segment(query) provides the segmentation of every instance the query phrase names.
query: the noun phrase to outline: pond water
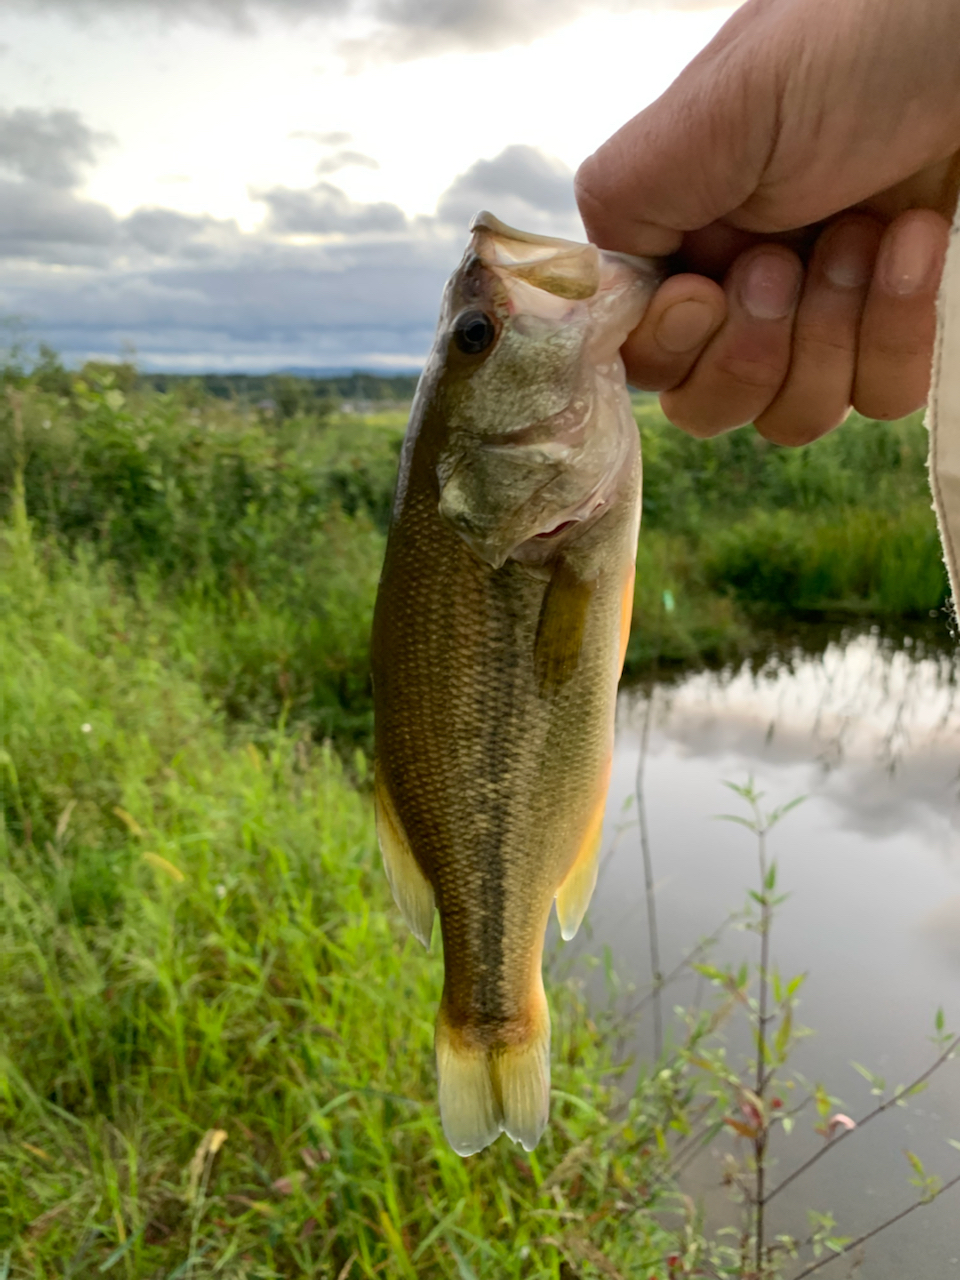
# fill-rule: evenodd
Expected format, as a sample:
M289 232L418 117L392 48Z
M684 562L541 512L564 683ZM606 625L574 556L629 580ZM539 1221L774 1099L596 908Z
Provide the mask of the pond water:
M800 1043L792 1065L843 1101L838 1109L856 1118L873 1108L869 1085L850 1063L864 1063L893 1086L915 1079L937 1054L930 1040L937 1006L943 1006L947 1027L960 1031L960 691L955 660L906 637L893 645L872 633L831 641L818 653L789 652L727 674L699 673L622 694L601 875L585 935L572 945L595 953L609 944L617 974L643 991L650 975L647 911L634 793L643 743L642 782L664 973L669 971L757 886L756 841L746 829L715 816L747 813L741 800L723 785L753 777L767 808L807 796L769 835L769 854L778 863L779 889L789 894L774 923L771 960L784 976L807 972L797 1019L816 1033ZM808 1208L835 1211L842 1234L857 1236L916 1199L904 1150L909 1148L946 1179L960 1171L960 1154L946 1139L960 1139L960 1058L941 1069L908 1110L893 1108L797 1180L772 1207L774 1229L802 1230ZM860 1275L870 1280L960 1276L960 1186L890 1229L869 1245ZM691 1170L691 1185L715 1219L725 1211L718 1154L709 1154ZM793 1136L776 1143L777 1181L824 1141L812 1134L813 1118L803 1115ZM730 929L717 946L720 960L757 959L756 935ZM693 975L666 993L665 1008L710 998ZM638 1052L648 1055L653 1041L649 1011L639 1030ZM731 1030L730 1053L745 1054L747 1042ZM849 1260L826 1268L826 1276L849 1275Z

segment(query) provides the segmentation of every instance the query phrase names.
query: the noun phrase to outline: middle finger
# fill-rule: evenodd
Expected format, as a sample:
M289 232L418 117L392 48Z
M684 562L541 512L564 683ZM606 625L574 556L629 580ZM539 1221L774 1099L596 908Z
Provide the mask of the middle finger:
M728 317L681 386L661 395L662 409L671 421L694 436L709 437L756 420L776 397L789 368L792 327L803 274L800 258L787 248L766 243L744 253L733 264L724 283L728 309Z
M810 262L794 328L792 357L789 373L776 399L756 421L757 430L769 440L782 445L803 445L834 429L847 416L851 401L860 321L883 228L871 217L854 217L841 220L823 231Z

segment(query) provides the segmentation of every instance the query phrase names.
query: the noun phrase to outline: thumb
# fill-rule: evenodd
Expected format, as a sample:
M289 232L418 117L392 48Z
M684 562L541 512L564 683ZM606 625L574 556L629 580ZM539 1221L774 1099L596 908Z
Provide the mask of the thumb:
M758 186L777 140L779 91L769 57L756 59L758 45L762 47L768 0L750 0L725 25L715 39L687 67L660 98L628 122L580 166L575 181L577 201L589 238L601 247L644 255L675 253L685 233L708 225L742 206Z

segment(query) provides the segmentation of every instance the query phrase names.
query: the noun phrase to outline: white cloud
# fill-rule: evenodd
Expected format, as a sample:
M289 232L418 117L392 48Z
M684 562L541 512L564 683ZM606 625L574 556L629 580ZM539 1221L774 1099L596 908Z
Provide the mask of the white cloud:
M646 11L623 0L517 4L488 0L471 7L438 0L370 0L361 23L355 3L229 3L218 0L11 0L4 8L5 102L18 108L0 112L0 314L16 313L72 360L134 344L153 365L252 367L317 363L368 365L421 358L429 345L443 281L462 253L469 218L480 206L530 230L577 237L582 234L572 199L571 169L612 130L658 93L719 25L722 17ZM335 52L346 36L394 40L393 62L347 76ZM475 51L403 62L402 41L434 17L442 39ZM476 52L505 37L521 39L539 23L535 34L566 21L566 28L502 52ZM323 19L298 30L290 18Z
M348 167L358 167L376 170L380 168L379 162L366 154L351 150L344 149L336 152L317 163L314 170L319 177L339 172Z
M158 367L273 367L289 364L409 367L419 363L429 347L444 281L462 254L470 216L484 205L526 227L570 234L574 217L570 169L532 147L516 145L468 167L444 193L435 216L408 218L394 203L354 201L326 180L303 189L278 186L256 194L267 212L258 228L244 233L233 220L189 215L161 207L141 208L121 219L102 204L25 179L0 185L0 310L21 316L33 332L73 362L135 346L144 365Z

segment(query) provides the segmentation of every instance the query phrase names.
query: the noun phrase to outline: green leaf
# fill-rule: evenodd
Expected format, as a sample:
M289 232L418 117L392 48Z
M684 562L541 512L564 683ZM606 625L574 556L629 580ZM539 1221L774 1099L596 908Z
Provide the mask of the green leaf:
M824 1242L827 1247L837 1253L841 1253L851 1241L853 1237L834 1236L825 1238Z
M130 1236L124 1242L111 1252L98 1269L100 1273L108 1272L133 1246L139 1239L145 1228L141 1228L136 1233Z
M760 797L755 797L753 789L753 780L751 776L747 783L742 785L734 783L730 781L724 781L722 784L732 791L745 799L752 800Z
M447 1237L446 1242L456 1260L461 1280L477 1280L477 1276L451 1239Z
M774 1046L777 1057L782 1061L785 1057L792 1037L793 1025L792 1012L788 1009L775 1036Z
M790 812L804 802L808 797L805 795L801 795L772 811L767 818L767 826L772 827Z
M882 1093L886 1087L884 1078L874 1073L864 1066L854 1061L851 1064L857 1072L863 1076L871 1085L873 1093Z
M722 820L738 824L746 828L755 834L757 833L757 826L755 822L736 815L721 814L719 815L714 815L715 820Z

